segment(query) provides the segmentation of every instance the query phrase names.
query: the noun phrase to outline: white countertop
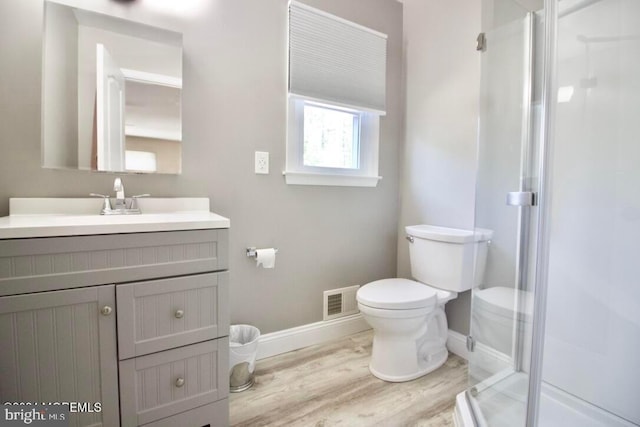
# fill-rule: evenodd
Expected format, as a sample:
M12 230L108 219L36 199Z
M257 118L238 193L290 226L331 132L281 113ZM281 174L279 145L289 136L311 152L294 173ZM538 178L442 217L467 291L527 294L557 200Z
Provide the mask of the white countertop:
M209 198L159 198L138 200L142 215L99 215L102 200L98 199L11 198L10 203L10 216L0 217L0 239L107 234L150 232L229 228L230 220L209 211Z

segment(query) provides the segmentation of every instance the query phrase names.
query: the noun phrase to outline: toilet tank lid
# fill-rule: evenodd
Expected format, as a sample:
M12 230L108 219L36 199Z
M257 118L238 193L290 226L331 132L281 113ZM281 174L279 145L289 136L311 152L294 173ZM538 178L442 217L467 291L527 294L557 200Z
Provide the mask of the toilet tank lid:
M437 291L429 286L412 280L397 278L380 280L369 283L359 288L357 292L357 301L360 303L370 307L384 309L394 309L398 310L407 309L425 308L434 306L437 300Z
M469 230L436 226L430 225L415 225L411 226L406 226L405 229L406 233L410 236L425 239L453 243L465 243L485 241L490 240L493 234L493 231L488 229L478 228L474 230Z

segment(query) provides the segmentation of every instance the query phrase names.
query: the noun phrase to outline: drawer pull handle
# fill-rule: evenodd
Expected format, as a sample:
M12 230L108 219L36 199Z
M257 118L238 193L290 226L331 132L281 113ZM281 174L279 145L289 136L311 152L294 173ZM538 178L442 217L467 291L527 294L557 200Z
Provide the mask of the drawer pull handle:
M112 307L108 306L103 306L100 311L102 315L106 316L110 315L113 311Z
M175 386L179 388L184 386L185 382L184 378L178 377L175 382Z
M184 310L176 310L174 316L179 319L184 317Z

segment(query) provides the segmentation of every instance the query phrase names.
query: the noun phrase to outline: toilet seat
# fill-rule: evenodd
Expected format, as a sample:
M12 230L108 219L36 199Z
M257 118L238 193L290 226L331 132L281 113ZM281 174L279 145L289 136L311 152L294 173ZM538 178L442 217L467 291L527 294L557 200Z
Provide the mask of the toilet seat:
M434 307L424 307L412 309L384 309L371 307L359 302L358 307L362 314L375 317L391 319L400 319L419 318L426 319L426 317L434 311Z
M427 309L435 307L437 300L437 291L426 285L412 280L396 278L375 281L362 286L357 293L357 301L361 304L375 309L396 310Z

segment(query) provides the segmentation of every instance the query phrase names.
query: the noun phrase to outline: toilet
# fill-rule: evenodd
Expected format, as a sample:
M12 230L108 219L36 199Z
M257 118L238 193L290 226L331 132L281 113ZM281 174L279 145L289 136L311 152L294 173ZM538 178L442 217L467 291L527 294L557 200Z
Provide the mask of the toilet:
M457 297L458 292L465 291L480 283L484 270L488 245L493 231L484 229L466 230L426 225L405 226L410 248L411 272L414 280L396 278L379 280L363 285L357 292L358 307L364 318L374 331L372 354L369 369L373 375L385 381L396 382L408 381L422 376L438 368L447 360L448 354L446 347L448 328L444 308L447 302Z

